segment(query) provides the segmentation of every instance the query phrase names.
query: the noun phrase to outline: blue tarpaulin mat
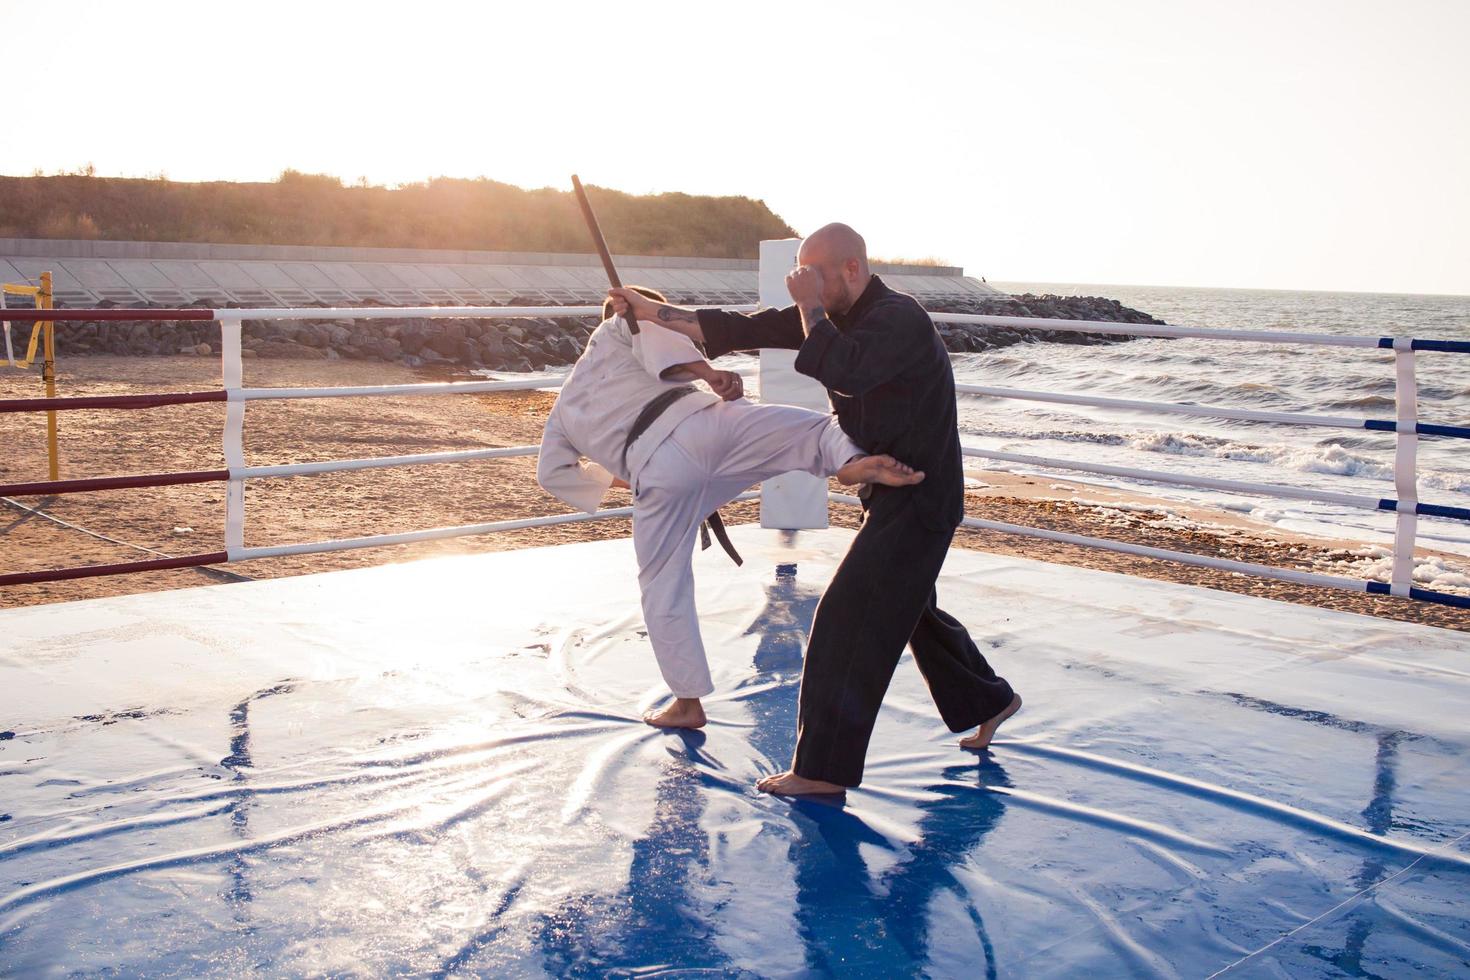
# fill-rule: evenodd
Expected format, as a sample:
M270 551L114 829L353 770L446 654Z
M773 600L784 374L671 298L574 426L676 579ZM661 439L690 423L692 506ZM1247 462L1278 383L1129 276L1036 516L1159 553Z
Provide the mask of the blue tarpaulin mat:
M700 605L718 689L703 733L661 734L637 719L663 692L642 628L630 542L605 541L0 612L0 972L6 975L481 974L512 976L1343 976L1470 975L1470 637L1459 633L955 549L939 585L940 597L1027 700L989 753L964 752L942 725L909 658L900 663L873 740L865 784L842 799L787 801L755 793L754 780L784 767L792 748L805 628L850 533L734 530L744 569L712 551L696 558Z

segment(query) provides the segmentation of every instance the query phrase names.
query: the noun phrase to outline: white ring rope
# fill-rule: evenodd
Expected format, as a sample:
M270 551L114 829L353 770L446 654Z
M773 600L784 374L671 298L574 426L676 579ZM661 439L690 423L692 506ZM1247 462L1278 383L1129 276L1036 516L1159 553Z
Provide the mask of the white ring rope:
M230 471L232 480L237 476L242 479L292 477L333 472L404 466L447 463L485 459L536 456L539 451L539 445L534 445L384 457L378 457L268 466L245 467Z
M1363 420L1346 417L1270 412L1089 396L965 384L956 384L957 392L991 397L1132 410L1155 413L1327 427L1338 427L1359 430L1364 428Z
M1275 484L1260 484L1216 478L1183 476L1166 472L1065 460L1031 455L962 447L963 456L1097 474L1142 479L1154 482L1213 489L1242 494L1266 494L1271 496L1336 504L1371 510L1381 510L1378 498L1352 494L1310 490Z
M1361 580L1304 572L1125 543L1112 540L967 517L963 519L962 526L1043 539L1196 566L1222 570L1304 584L1342 589L1357 592L1367 592L1367 583ZM834 492L828 498L839 503L860 504L860 498Z
M565 381L562 377L524 381L445 382L398 385L291 388L280 387L236 388L228 390L228 401L281 400L321 398L377 396L421 396L534 390L559 388Z
M248 320L314 320L337 319L363 320L378 319L479 319L601 316L602 305L580 305L582 306L512 307L413 307L315 308L289 309L284 308L232 309L215 311L217 315ZM753 304L717 307L730 312L754 312L759 308Z
M1380 337L1343 336L1286 332L1193 328L1169 325L1147 325L1062 319L930 312L931 320L989 326L1054 330L1142 337L1191 338L1231 341L1358 348L1379 348Z
M415 531L292 545L229 549L228 560L232 562L262 558L340 551L417 542L564 524L627 518L633 515L633 507L612 508L592 514L575 513ZM732 502L758 499L759 492L748 492L733 498Z

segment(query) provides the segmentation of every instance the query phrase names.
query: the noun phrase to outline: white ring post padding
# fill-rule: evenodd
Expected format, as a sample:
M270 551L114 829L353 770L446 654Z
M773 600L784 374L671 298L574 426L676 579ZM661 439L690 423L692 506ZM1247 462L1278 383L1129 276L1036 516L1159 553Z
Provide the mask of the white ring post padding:
M1380 338L1372 337L1324 335L1273 331L1232 330L1184 327L1169 325L1146 325L1093 321L1078 321L1062 319L930 312L931 319L938 321L1015 328L1061 330L1089 333L1145 337L1190 338L1248 342L1360 348L1376 348L1380 346Z
M400 533L291 545L246 548L230 554L229 560L233 561L358 549L530 528L632 517L633 507L625 507L601 511L591 515L579 513L520 519L465 526L447 527ZM748 492L735 497L733 501L744 501L758 498L758 492Z
M1415 353L1408 338L1396 338L1394 343L1396 418L1397 423L1394 468L1395 485L1399 501L1396 518L1390 588L1393 596L1408 597L1413 583L1414 553L1417 531L1417 516L1414 510L1418 503L1417 480L1417 391Z
M523 446L409 455L390 457L380 457L268 466L245 467L237 472L243 479L292 477L342 471L456 462L486 459L534 456L539 453L539 445Z
M828 484L826 479L806 472L790 471L764 481L761 486L760 524L763 528L788 530L821 529L829 526ZM761 349L760 354L760 403L791 405L826 414L833 410L826 389L817 381L797 372L795 367L796 351L787 349ZM759 297L763 307L781 307L791 305L785 282L786 275L795 265L801 239L760 241L758 281Z
M223 437L223 453L229 476L226 493L225 548L230 561L243 546L244 500L244 481L239 472L245 468L243 448L244 403L236 398L243 384L242 348L242 324L240 318L231 317L220 319L222 380L227 393L226 419Z
M279 387L244 388L230 393L230 401L277 400L320 398L376 396L406 396L439 395L550 389L561 388L565 378L554 378L524 381L453 382L375 386L293 388Z
M1082 462L998 451L981 450L962 446L963 456L1105 475L1142 479L1154 482L1212 489L1244 494L1264 494L1269 496L1335 504L1370 510L1380 510L1379 499L1360 495L1301 489L1284 485L1264 484L1205 477L1188 477L1165 472Z
M299 309L275 308L215 310L216 316L222 319L227 316L244 320L302 320L347 319L357 320L413 318L418 319L445 319L464 318L481 319L570 316L574 317L593 316L601 317L602 306L583 305L578 306L482 307L379 307L357 308L305 308ZM758 308L753 305L735 305L720 308L738 312L752 312Z
M1132 410L1155 413L1343 428L1361 430L1365 428L1363 420L1345 417L1270 412L1077 395L977 385L956 384L956 392L1003 398Z
M965 517L962 526L1049 540L1163 560L1304 584L1342 589L1357 592L1367 592L1367 583L1361 580L1304 572L1125 543L1112 540ZM836 502L860 504L859 498L833 492L830 497Z

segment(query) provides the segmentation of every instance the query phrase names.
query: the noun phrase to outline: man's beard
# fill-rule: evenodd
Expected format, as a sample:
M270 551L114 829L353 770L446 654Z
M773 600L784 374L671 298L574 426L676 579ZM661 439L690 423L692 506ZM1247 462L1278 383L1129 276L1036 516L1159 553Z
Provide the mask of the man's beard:
M841 314L847 313L855 303L857 298L851 285L844 279L840 281L841 293L840 298L837 304L830 304L834 312Z

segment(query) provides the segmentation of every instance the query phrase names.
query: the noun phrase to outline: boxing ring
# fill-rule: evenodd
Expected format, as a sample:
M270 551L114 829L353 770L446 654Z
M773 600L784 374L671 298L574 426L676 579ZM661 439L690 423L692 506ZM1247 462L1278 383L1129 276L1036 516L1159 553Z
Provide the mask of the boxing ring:
M1045 976L1470 975L1470 733L1470 643L1464 634L1107 573L955 549L938 584L941 596L1028 700L988 753L963 753L939 722L906 655L875 730L866 784L840 800L783 801L755 794L752 783L790 758L805 630L851 533L841 529L788 531L733 527L746 567L697 554L697 597L717 688L703 733L658 733L637 720L663 689L641 633L632 543L615 540L0 611L0 975L94 972L207 975L332 973L545 976ZM0 585L340 550L620 516L624 509L260 548L245 544L247 481L343 470L536 454L535 446L285 465L247 466L242 448L246 404L269 399L435 395L555 388L556 379L338 388L245 387L240 329L244 319L583 316L594 307L343 310L45 311L53 319L218 319L222 330L223 388L196 393L0 400L0 412L225 405L224 469L0 485L0 497L209 482L227 485L224 549L171 559L1 575ZM1161 412L1389 431L1399 440L1397 497L1385 499L1149 473L1157 481L1325 500L1397 514L1394 580L1381 583L1227 561L970 518L966 524L1330 587L1466 607L1466 597L1416 588L1410 580L1416 516L1470 519L1470 512L1417 500L1414 453L1417 437L1470 438L1470 430L1418 420L1413 367L1418 352L1470 353L1470 344L936 315L936 319L1242 342L1319 343L1393 349L1400 397L1395 419L1371 420L1136 402ZM970 457L1106 474L1119 468L969 449ZM961 386L961 396L1060 401L1084 396Z

